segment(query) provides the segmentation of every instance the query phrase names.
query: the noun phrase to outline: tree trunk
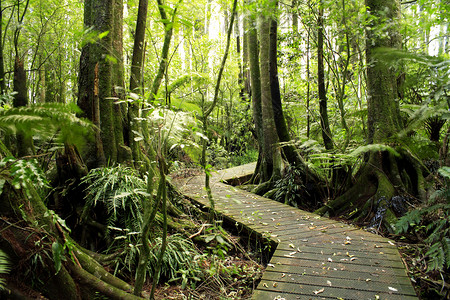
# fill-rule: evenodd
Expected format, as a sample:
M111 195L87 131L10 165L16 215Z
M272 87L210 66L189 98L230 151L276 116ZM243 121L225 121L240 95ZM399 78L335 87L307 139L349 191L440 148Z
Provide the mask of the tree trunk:
M280 151L277 144L278 142L278 137L276 131L272 101L270 81L271 81L269 68L270 56L269 52L270 44L270 30L271 18L268 16L260 16L259 18L260 55L261 87L261 107L263 131L263 142L262 173L261 177L263 182L269 181L271 178L278 179L281 175L281 162ZM272 1L269 5L273 5ZM270 12L274 12L271 8Z
M150 93L150 97L149 102L151 103L155 98L157 94L163 78L165 72L168 65L168 59L169 49L173 32L173 28L174 20L177 8L177 6L173 13L171 21L168 17L162 0L157 0L159 12L160 12L161 19L164 25L165 33L164 40L159 67L156 75L153 81Z
M2 21L3 19L2 17L3 13L1 1L0 2L0 95L2 95L5 91L6 93L6 88L5 73L4 68L3 41L3 25Z
M262 156L263 142L263 132L261 104L261 83L259 61L259 53L257 33L256 20L255 16L249 14L247 18L247 26L246 30L248 38L247 39L247 45L249 64L251 94L253 118L255 125L256 138L257 138L259 150L258 163L256 167L252 181L256 178L255 177L260 175L259 169Z
M318 61L318 92L320 111L320 121L322 132L322 136L325 148L328 150L334 149L329 123L327 105L327 99L325 83L324 56L323 38L324 24L324 19L323 12L324 14L323 4L322 0L319 0L318 25L317 49Z
M116 61L113 68L112 83L112 94L115 99L113 102L113 116L115 136L115 141L117 149L117 161L119 162L132 161L132 153L128 143L128 137L130 122L128 119L127 105L124 101L125 97L124 63L123 62L123 0L114 0L113 34L112 35L113 39L112 44L113 54Z
M117 149L115 125L115 121L113 113L113 102L112 98L113 80L113 74L111 61L114 60L113 42L114 22L113 18L114 7L112 2L107 0L96 1L92 0L86 0L84 8L84 18L85 28L93 27L99 34L109 33L94 44L87 44L83 47L80 62L79 85L79 93L78 103L87 118L95 123L96 113L99 117L100 131L100 139L96 139L94 143L89 144L84 155L86 163L90 169L91 168L103 165L108 161L112 162L117 161ZM98 111L96 104L98 98ZM102 146L98 145L101 141ZM102 153L99 152L102 147Z
M23 62L16 55L15 59L14 70L14 91L16 94L14 95L13 104L14 107L22 107L28 105L27 86L27 80ZM33 154L33 148L32 137L28 135L25 131L20 131L16 133L17 143L17 156L21 157Z
M289 143L291 140L290 136L283 112L281 98L278 76L277 51L277 37L278 23L274 16L271 20L270 25L269 66L270 83L271 95L274 118L275 125L278 136L280 142L285 143ZM293 145L286 144L281 148L286 159L291 165L301 167L302 163L298 153Z
M139 4L135 35L131 67L130 82L130 91L137 94L142 97L143 95L143 84L142 80L145 36L148 7L148 0L140 0ZM139 116L139 105L133 101L129 106L128 115L128 119L130 123L128 136L133 158L136 162L140 160L141 153L140 152L139 142L135 140L140 132L140 127L137 119Z
M109 34L96 43L95 62L99 64L99 93L100 113L101 137L106 160L112 162L117 161L117 145L116 141L113 111L113 102L112 98L113 78L112 62L108 58L113 52L112 43L113 39L112 35L114 27L113 12L114 7L112 2L108 0L94 1L93 11L94 29L101 33L109 31Z

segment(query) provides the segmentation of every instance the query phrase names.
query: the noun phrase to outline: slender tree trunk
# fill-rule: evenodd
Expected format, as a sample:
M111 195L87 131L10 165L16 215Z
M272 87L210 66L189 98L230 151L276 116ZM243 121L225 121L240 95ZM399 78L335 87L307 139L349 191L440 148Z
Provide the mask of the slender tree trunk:
M248 18L244 16L243 21L243 26L244 30L243 31L242 60L243 76L244 92L244 96L248 100L250 100L251 96L250 74L249 65L249 61L248 40L248 35L247 28L249 28L248 23Z
M327 99L325 83L324 58L323 34L324 28L324 16L323 1L319 0L318 27L317 48L318 62L318 91L320 111L320 120L322 132L322 136L324 144L326 149L329 150L333 149L333 143L329 123L327 105Z
M123 51L123 0L114 0L113 11L113 19L112 50L116 61L113 66L112 83L112 94L115 99L113 102L113 116L115 136L115 141L117 149L117 161L120 162L131 161L132 157L131 149L128 146L128 141L129 123L127 109L127 104L122 101L125 100L125 85L124 74Z
M307 51L306 56L307 62L306 60L307 78L307 87L306 104L307 124L307 137L309 140L310 136L310 129L311 125L310 118L311 120L310 109L310 59L310 34L308 31L307 36Z
M139 4L135 35L131 67L130 82L130 90L138 95L143 96L143 84L142 80L144 56L145 33L146 27L148 7L148 0L140 0ZM140 130L139 122L136 120L139 116L139 105L133 101L129 106L128 114L128 119L130 123L128 137L129 135L129 144L131 148L134 161L139 161L140 157L140 153L139 142L135 140L137 137Z
M13 104L14 107L22 107L28 105L27 84L27 80L23 62L16 55L15 59L14 70L14 91L16 94L14 95ZM32 153L32 138L25 132L19 131L16 136L17 140L17 156L21 157L33 154Z
M2 24L3 16L2 4L0 0L0 95L4 93L6 91L6 87L5 74L4 68L3 41L3 22Z
M291 6L292 12L292 26L294 35L298 34L298 1L296 0L292 0L292 8Z
M157 0L159 10L161 18L163 22L165 30L165 35L164 40L159 67L156 75L153 81L150 93L150 97L149 101L151 102L155 99L163 78L165 72L168 65L168 59L169 49L173 32L174 19L176 14L177 8L175 8L171 19L168 18L166 11L164 7L164 4L162 0Z
M247 18L247 23L248 27L246 31L248 36L247 44L249 63L250 80L251 92L252 106L253 118L255 125L256 137L258 142L259 152L258 163L254 174L259 174L260 164L262 160L263 142L263 130L261 104L261 82L259 60L259 51L257 33L257 27L255 15L249 15Z

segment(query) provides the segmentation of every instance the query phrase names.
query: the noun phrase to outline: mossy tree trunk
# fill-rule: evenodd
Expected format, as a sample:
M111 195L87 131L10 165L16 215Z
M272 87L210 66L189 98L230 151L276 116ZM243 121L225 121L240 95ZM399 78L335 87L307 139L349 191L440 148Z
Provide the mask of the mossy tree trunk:
M107 161L117 161L117 150L115 121L113 113L113 80L112 61L116 60L114 57L113 43L114 23L114 3L106 0L99 1L87 0L84 6L84 22L85 28L93 28L102 38L93 44L87 44L83 47L80 62L79 85L78 105L83 111L85 117L94 122L97 126L99 125L100 132L94 143L90 144L84 156L87 164L90 168L105 165Z
M261 168L261 181L266 182L272 179L277 180L281 175L281 157L280 150L277 144L278 140L274 118L274 114L272 102L271 82L269 66L270 62L270 28L272 16L275 12L273 0L268 4L266 13L259 16L259 56L260 60L261 100L262 132L263 131L262 137L263 141Z
M401 194L415 195L420 198L424 198L424 181L420 162L405 148L398 145L397 133L401 130L401 122L397 98L397 82L394 70L378 56L377 52L387 47L398 49L401 45L401 40L398 30L398 22L400 18L400 4L398 0L366 0L366 4L373 18L371 26L366 30L367 38L366 46L368 101L368 137L369 143L382 144L389 144L397 151L397 155L391 151L375 151L367 153L368 158L358 173L354 185L346 192L315 212L320 214L343 215L362 221L371 219L378 207L386 210L383 219L383 223L388 230L392 230L396 220L396 216L389 203L393 196ZM385 34L379 35L379 26L383 26Z
M143 74L144 50L145 36L148 8L148 0L140 0L139 3L134 42L131 67L130 82L130 91L137 94L143 98L143 81L142 83ZM129 106L128 115L128 119L130 123L128 135L130 148L131 147L133 158L135 161L139 161L141 156L139 142L135 140L140 132L140 127L137 119L139 116L139 105L133 101ZM137 166L137 163L134 165Z
M115 100L113 102L113 116L115 139L117 150L117 161L119 162L132 161L132 153L129 145L128 132L130 121L128 120L127 105L124 101L125 99L125 86L124 71L123 48L123 0L114 0L113 9L113 14L112 49L114 60L113 64L112 85L112 95Z

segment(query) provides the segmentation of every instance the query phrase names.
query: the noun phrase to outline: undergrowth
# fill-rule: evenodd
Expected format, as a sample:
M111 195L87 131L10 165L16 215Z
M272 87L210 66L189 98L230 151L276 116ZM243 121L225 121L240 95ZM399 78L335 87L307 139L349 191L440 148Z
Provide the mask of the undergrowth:
M400 218L396 226L397 230L396 234L401 234L401 240L413 243L408 245L404 249L404 253L408 254L408 260L414 282L420 287L420 295L425 299L430 299L436 297L441 297L446 300L450 295L450 288L448 284L450 267L450 167L441 167L438 172L442 180L441 185L430 197L429 201L421 207L410 211Z

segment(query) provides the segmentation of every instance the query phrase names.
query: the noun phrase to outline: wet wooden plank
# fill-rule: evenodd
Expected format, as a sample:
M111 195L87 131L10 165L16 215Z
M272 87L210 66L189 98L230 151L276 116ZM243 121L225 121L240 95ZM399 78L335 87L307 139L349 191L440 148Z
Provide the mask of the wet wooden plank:
M255 165L251 164L220 171L212 174L211 187L216 210L222 216L236 222L247 229L250 234L253 232L270 239L276 243L277 247L259 285L254 292L252 299L408 299L418 299L407 275L399 253L392 241L349 225L325 218L229 186L220 182L242 176L248 176L253 172ZM204 190L204 178L200 176L188 178L177 178L172 181L182 192L201 206L208 207L209 201Z

